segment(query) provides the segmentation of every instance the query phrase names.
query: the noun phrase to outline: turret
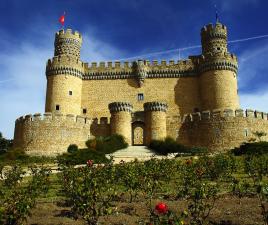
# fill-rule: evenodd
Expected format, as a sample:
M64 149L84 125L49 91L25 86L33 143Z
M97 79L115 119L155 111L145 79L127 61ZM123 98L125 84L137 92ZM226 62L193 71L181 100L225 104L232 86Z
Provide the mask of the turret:
M55 47L54 56L52 60L48 60L46 68L47 84L46 104L45 111L48 112L58 112L66 114L73 114L77 115L81 114L81 103L82 81L82 77L84 73L82 61L81 63L80 58L80 51L82 43L82 37L77 31L73 32L70 28L66 30L61 30L56 33L54 45Z
M110 122L111 126L111 134L118 134L124 136L126 141L130 146L131 144L131 122L132 118L131 114L133 110L133 106L130 103L126 102L113 102L108 105L111 114L111 118Z
M228 52L227 43L227 30L226 26L218 22L214 25L210 24L202 28L201 33L202 50L202 54L199 60L198 68L200 76L199 82L200 86L200 90L202 110L209 110L230 108L231 109L235 109L239 108L239 103L237 87L237 68L238 70L237 60L236 56Z
M152 140L162 140L167 137L166 122L166 112L168 107L166 103L162 102L148 102L144 104L145 118L145 128L146 138L145 142L148 146Z
M56 33L55 37L54 48L55 46L54 56L67 55L80 59L80 51L82 43L82 36L77 31L73 32L72 31L71 29L67 29L66 31L62 30Z
M221 24L221 23L216 22L215 27L212 23L202 28L201 33L202 53L205 56L210 56L223 55L228 52L227 47L227 30L226 26Z

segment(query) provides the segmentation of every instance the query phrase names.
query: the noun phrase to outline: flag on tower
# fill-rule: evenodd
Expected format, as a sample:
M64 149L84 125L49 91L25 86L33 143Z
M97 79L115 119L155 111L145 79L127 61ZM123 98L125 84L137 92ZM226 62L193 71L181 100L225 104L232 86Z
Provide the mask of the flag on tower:
M64 14L59 18L59 22L60 22L62 26L64 26L65 18L65 11Z

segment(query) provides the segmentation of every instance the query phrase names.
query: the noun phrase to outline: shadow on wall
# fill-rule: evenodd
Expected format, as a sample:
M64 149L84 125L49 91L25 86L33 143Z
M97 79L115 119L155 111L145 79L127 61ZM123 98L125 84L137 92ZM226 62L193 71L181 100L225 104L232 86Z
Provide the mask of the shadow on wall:
M106 136L110 136L111 134L110 128L110 124L107 117L101 117L98 121L98 118L94 118L90 128L90 133L91 135L96 137L101 136L105 137Z
M197 78L189 77L186 77L178 79L177 83L174 89L175 95L175 103L178 107L179 108L179 112L181 116L196 111L201 108L201 104L199 98L199 89L198 82Z
M131 79L127 79L127 82L130 87L139 88L138 82L134 79L133 78Z

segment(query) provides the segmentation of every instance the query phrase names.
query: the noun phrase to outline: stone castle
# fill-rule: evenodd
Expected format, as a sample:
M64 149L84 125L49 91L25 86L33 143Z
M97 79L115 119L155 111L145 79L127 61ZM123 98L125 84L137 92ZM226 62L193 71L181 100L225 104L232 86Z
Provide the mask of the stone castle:
M210 24L202 28L201 32L202 54L195 56L190 56L188 60L173 61L155 61L139 60L132 62L117 62L83 63L80 58L80 51L82 43L82 35L69 29L56 32L54 57L48 60L46 67L47 86L45 112L43 116L39 113L24 116L17 119L15 125L14 143L15 147L24 148L28 154L37 155L54 155L66 152L69 144L76 144L81 148L85 147L85 142L90 138L115 134L122 134L130 145L148 145L151 140L162 139L168 136L174 138L177 142L189 146L205 147L213 151L219 151L232 148L255 137L254 132L268 132L268 126L267 113L240 109L237 85L237 75L238 65L236 56L228 52L227 43L227 27L218 22L214 25ZM262 140L268 140L266 135Z

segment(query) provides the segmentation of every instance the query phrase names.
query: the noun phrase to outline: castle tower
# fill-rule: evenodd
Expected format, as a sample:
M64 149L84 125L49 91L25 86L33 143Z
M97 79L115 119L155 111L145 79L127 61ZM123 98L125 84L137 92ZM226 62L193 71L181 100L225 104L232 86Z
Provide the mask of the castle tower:
M111 122L110 120L111 128L111 134L119 134L125 137L126 142L127 142L130 146L132 142L131 139L131 132L132 134L131 125L131 121L132 119L131 114L133 110L133 106L129 103L125 102L114 102L109 104L109 108L111 115Z
M149 145L152 140L162 140L167 137L166 122L166 117L167 105L166 103L158 102L148 102L144 104L145 118L145 132L146 136L145 141L146 145Z
M238 67L237 62L237 58L232 54L228 53L227 42L227 27L218 22L214 25L210 24L202 28L201 33L202 51L202 55L200 58L198 68L200 75L199 81L200 87L200 92L202 104L202 110L224 109L228 108L233 109L239 108L239 103L237 87L237 71Z
M82 39L81 35L77 31L73 32L70 28L66 30L61 30L56 33L54 46L55 46L54 56L52 60L48 60L46 68L47 86L46 101L45 112L59 112L65 114L74 114L78 115L81 114L81 99L82 85L83 65L80 59L80 51L82 43Z

